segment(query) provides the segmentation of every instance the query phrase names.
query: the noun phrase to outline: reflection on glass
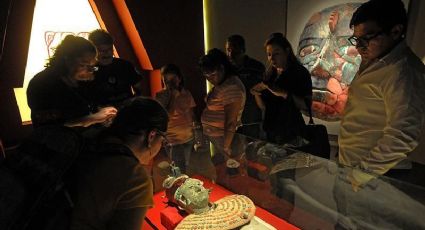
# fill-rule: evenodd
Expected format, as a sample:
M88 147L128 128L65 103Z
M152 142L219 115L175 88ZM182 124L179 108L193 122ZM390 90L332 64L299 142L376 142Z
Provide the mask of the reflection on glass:
M211 157L210 148L201 148L193 154L188 171L189 176L201 177L213 182L235 194L245 195L251 199L257 207L261 207L271 215L275 216L301 229L425 229L425 189L385 177L369 174L360 170L339 165L332 161L293 149L252 138L236 133L232 148L235 149L232 159L240 163L238 170L230 174L225 161L215 161ZM268 219L262 218L264 222L270 224ZM214 188L210 193L214 195ZM279 225L274 228L279 229Z

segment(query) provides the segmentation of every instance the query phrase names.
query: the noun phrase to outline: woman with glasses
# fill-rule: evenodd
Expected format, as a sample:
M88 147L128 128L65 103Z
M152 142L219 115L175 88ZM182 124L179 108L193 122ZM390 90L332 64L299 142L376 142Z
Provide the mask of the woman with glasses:
M34 127L49 125L62 125L70 127L80 126L81 127L87 127L94 124L103 123L113 118L116 113L116 109L112 107L106 107L99 109L89 100L86 83L94 79L93 73L96 69L95 65L96 61L96 49L93 44L84 38L71 35L67 35L64 39L56 48L53 56L49 59L45 69L39 73L30 81L27 92L27 96L28 104L31 109L31 116Z
M212 89L208 92L206 99L206 107L203 112L201 118L204 133L210 140L217 151L214 156L213 163L218 163L240 153L232 153L231 149L232 143L236 129L241 125L241 117L245 102L245 88L242 82L240 81L234 68L228 59L225 53L217 49L212 49L204 56L199 60L199 65L203 74L209 82L213 85Z
M305 123L298 107L305 107L305 100L311 101L312 91L312 84L310 74L306 68L299 62L294 54L290 42L280 33L273 33L266 41L265 46L269 63L268 69L265 77L263 81L252 88L251 92L255 97L257 104L265 113L264 117L263 128L266 133L267 140L274 143L283 144L287 143L298 146L303 144L301 136Z
M168 115L164 108L156 100L140 97L126 101L118 113L111 126L106 129L99 139L98 144L92 154L84 154L77 163L77 188L75 206L72 211L71 230L94 229L113 229L132 230L141 229L145 214L148 208L153 205L153 186L151 178L145 171L144 166L149 165L161 148L164 138L164 133L167 129Z

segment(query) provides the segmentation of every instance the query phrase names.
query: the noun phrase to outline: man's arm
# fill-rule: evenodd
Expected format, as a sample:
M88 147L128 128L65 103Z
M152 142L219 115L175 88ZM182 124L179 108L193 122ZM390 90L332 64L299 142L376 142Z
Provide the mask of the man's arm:
M237 119L239 112L241 108L241 102L239 101L235 101L235 102L228 104L224 106L225 117L224 128L224 150L228 153L226 150L230 150L232 141L236 130L237 124Z

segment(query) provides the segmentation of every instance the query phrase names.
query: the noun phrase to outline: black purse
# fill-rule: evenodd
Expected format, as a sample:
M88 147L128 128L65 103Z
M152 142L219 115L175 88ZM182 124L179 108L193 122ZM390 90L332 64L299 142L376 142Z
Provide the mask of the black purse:
M330 146L328 134L326 126L319 124L315 124L312 115L311 107L312 103L312 99L309 97L304 98L304 102L307 108L309 116L309 124L305 125L304 129L302 133L304 139L308 140L309 142L308 144L298 148L297 149L313 155L328 159L330 159Z

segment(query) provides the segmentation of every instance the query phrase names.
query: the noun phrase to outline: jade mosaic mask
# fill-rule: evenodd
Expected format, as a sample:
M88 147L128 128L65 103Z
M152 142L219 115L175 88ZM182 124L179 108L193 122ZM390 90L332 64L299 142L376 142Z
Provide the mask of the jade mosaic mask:
M198 214L203 212L209 209L209 196L210 190L203 188L203 182L197 179L187 178L184 182L175 192L174 197L187 212L189 209L189 213L193 213Z

